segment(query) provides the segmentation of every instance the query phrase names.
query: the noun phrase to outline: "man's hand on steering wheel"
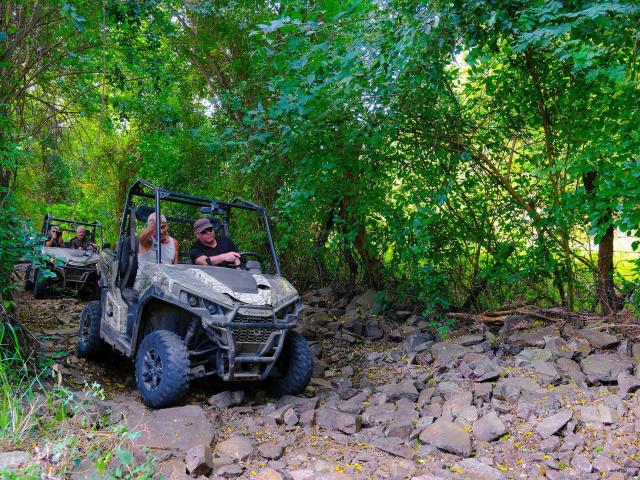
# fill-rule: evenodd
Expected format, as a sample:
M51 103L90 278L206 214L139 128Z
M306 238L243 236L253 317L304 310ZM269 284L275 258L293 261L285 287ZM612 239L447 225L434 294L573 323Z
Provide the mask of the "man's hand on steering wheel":
M237 252L228 252L220 255L223 261L222 263L226 264L230 266L240 266L241 262L241 255Z

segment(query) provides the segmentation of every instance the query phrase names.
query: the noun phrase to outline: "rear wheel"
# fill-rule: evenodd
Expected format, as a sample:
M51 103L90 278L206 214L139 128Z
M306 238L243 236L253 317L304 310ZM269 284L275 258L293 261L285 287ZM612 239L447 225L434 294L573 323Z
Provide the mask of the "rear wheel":
M48 287L49 283L48 279L41 276L39 269L35 269L34 278L33 295L35 299L44 299L48 291Z
M145 404L153 408L161 408L176 404L185 395L189 381L189 370L190 366L188 352L183 339L173 332L166 330L157 330L145 336L137 352L135 365L137 385Z
M25 291L29 291L33 290L34 286L34 282L30 279L32 271L32 265L28 265L25 271L24 278L24 289Z
M78 335L78 347L80 356L87 357L94 356L104 351L107 345L100 337L101 309L101 305L100 301L92 301L87 304L81 313L79 330Z
M274 367L275 371L273 377L267 380L269 389L272 394L277 396L290 395L297 395L303 392L309 383L312 375L313 368L311 351L305 338L297 332L293 331L287 333L282 351Z

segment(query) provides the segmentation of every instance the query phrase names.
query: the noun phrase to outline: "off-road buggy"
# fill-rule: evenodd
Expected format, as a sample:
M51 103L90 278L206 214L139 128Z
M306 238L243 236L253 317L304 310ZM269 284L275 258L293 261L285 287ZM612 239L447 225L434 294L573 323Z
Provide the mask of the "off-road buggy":
M34 297L38 299L44 298L51 289L55 286L78 293L83 298L99 298L97 265L100 258L95 248L88 248L87 250L73 249L69 240L65 242L63 247L48 247L45 243L51 228L55 225L63 235L66 231L68 240L75 237L77 227L82 226L86 228L86 235L91 243L95 243L96 235L99 239L99 245L102 245L102 225L97 221L90 223L53 217L51 214L47 213L44 218L41 230L41 239L40 253L46 259L46 269L44 270L36 267L33 262L28 265L25 272L24 286L25 290L33 290Z
M265 208L240 198L225 202L165 190L139 179L129 190L124 208L116 251L103 249L99 266L100 274L101 300L89 303L82 312L78 337L80 355L94 357L110 345L130 358L134 358L137 385L145 404L157 408L175 404L184 396L191 380L218 377L225 381L263 381L274 395L300 394L311 379L312 359L307 340L294 330L296 319L303 306L297 291L281 274ZM192 226L197 218L209 217L219 234L229 235L231 215L249 215L255 222L243 230L248 238L260 229L264 238L263 246L267 254L263 256L250 252L241 253L241 268L190 264L188 258L172 265L161 262L162 241L156 251L155 261L138 262L139 241L135 224L146 222L152 211L166 216L173 236L180 240L180 249L185 252L195 239ZM234 231L234 241L248 243ZM155 238L161 238L159 221L156 225ZM182 230L183 238L173 233Z

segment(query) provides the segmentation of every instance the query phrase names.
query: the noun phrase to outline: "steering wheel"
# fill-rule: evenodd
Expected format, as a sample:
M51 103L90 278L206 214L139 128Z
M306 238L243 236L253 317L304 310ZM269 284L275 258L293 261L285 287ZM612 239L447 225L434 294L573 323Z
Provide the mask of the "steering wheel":
M262 264L261 258L257 253L253 252L241 252L239 253L240 257L240 268L242 269L246 269L246 264L248 260L248 258L255 258L258 263Z

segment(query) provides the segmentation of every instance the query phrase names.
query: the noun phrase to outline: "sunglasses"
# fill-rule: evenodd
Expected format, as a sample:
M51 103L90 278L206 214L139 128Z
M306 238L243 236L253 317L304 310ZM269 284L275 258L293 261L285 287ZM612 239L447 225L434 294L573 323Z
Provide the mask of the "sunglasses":
M213 232L213 228L211 227L205 229L200 232L201 234L205 234Z

